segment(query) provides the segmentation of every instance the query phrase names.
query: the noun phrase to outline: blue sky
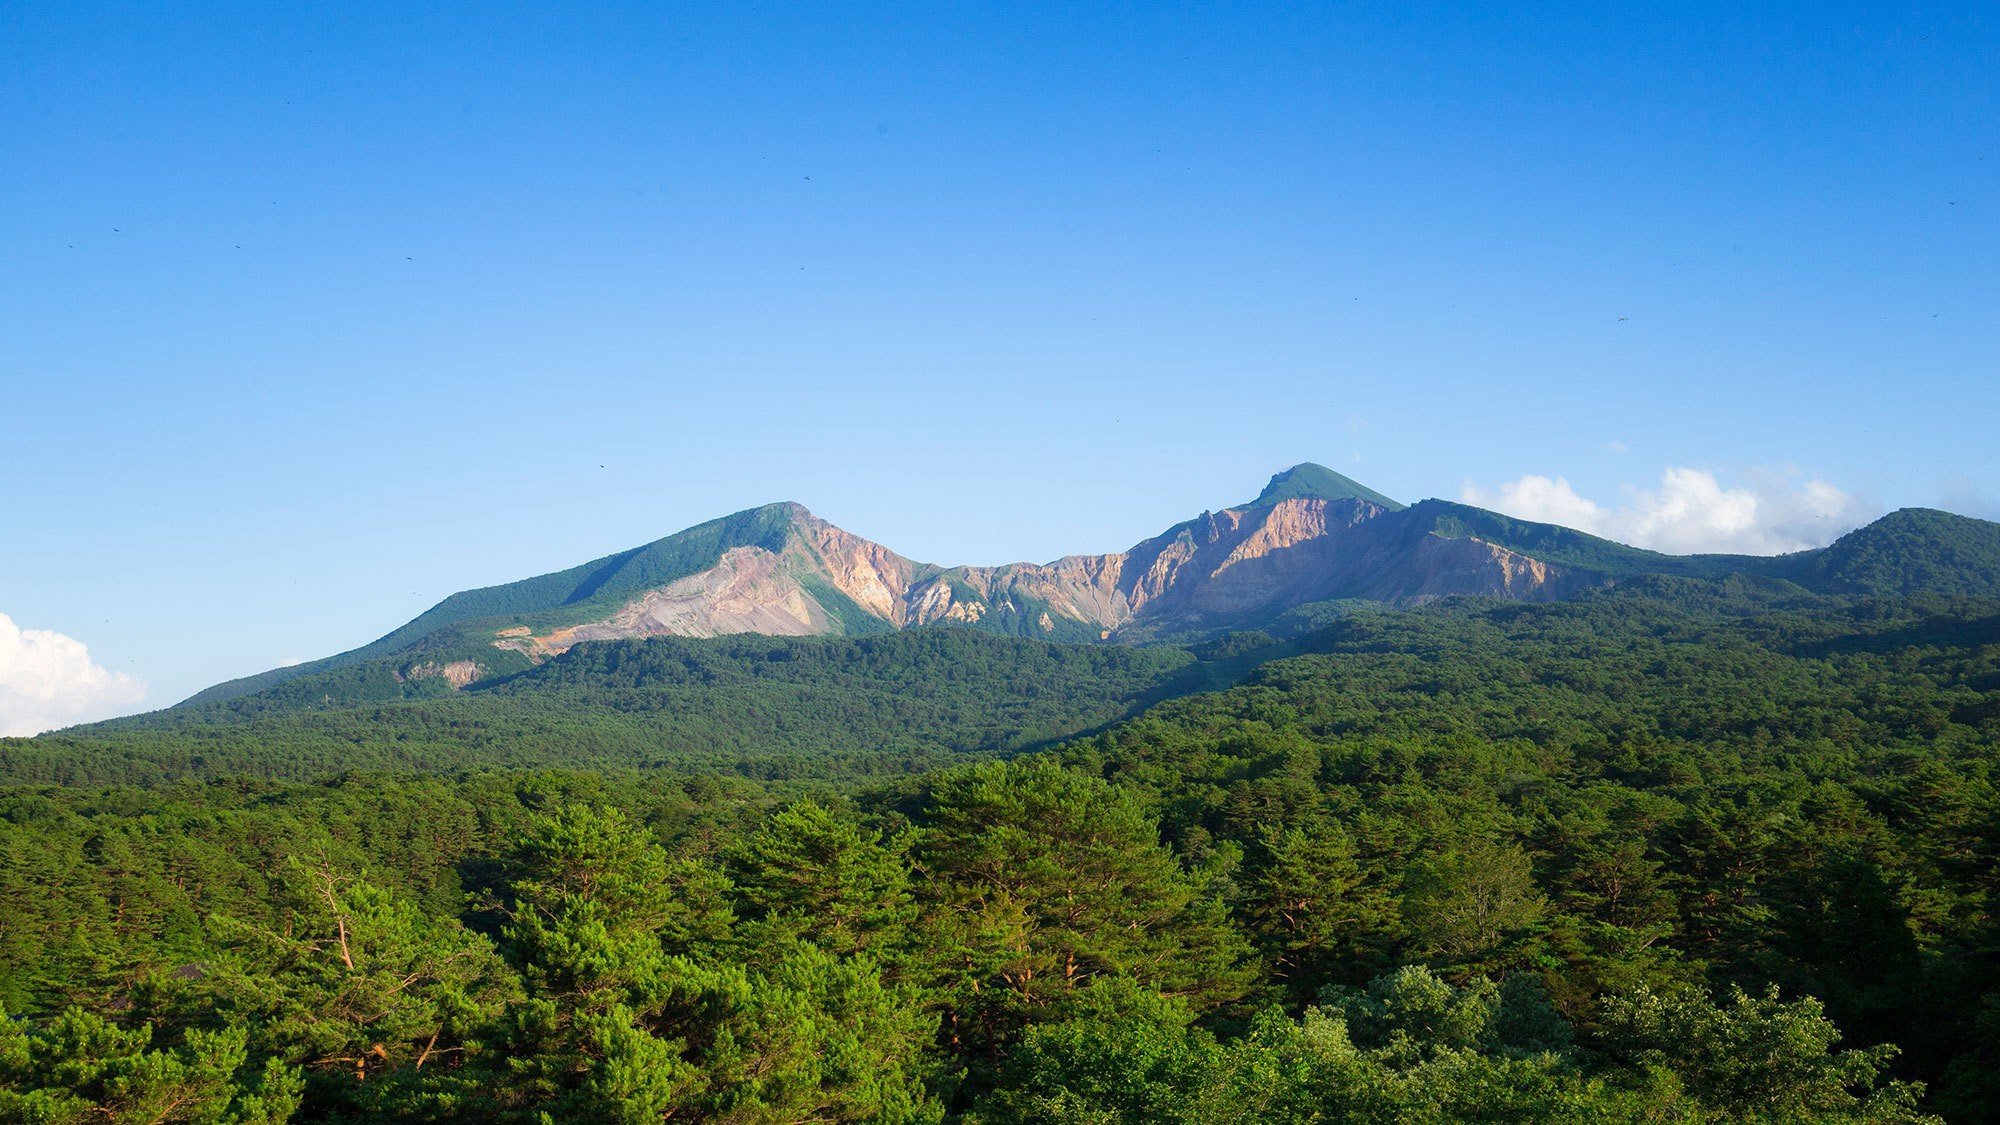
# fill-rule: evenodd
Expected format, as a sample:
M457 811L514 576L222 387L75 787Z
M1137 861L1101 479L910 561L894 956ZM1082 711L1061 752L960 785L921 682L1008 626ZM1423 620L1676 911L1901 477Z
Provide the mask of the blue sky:
M1396 497L1461 497L1666 548L1785 549L1908 504L2000 517L1995 377L2000 357L2000 22L1987 5L1554 6L1180 5L89 5L22 1L0 8L0 522L0 655L47 672L11 697L71 690L62 720L170 703L212 682L367 642L456 590L561 568L745 506L787 497L919 560L993 563L1120 548L1198 510L1248 498L1276 468L1315 459Z

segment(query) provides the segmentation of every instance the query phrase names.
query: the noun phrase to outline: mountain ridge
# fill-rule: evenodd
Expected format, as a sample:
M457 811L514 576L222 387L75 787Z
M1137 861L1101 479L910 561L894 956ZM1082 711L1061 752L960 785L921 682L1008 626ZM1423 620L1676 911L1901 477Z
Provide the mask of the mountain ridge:
M1830 590L1879 593L1910 584L1953 594L2000 591L2000 525L1916 508L1894 513L1824 548L1787 556L1667 555L1446 500L1428 499L1407 506L1322 466L1304 462L1275 474L1255 500L1188 519L1122 552L1064 556L1050 562L948 567L913 560L820 518L799 502L782 501L751 508L561 571L454 594L374 642L327 658L214 685L178 706L215 703L263 691L293 679L379 660L411 691L457 689L477 680L526 670L582 642L654 636L852 636L942 625L1066 642L1157 642L1261 628L1304 605L1358 601L1404 606L1460 595L1550 602L1646 573L1697 579L1744 574Z

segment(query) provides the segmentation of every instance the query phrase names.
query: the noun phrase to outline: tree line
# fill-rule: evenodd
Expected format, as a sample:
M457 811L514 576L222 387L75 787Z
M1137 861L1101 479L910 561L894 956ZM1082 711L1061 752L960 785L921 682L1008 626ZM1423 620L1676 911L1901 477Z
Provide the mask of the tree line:
M1335 1121L1991 1121L2000 1098L2000 980L1993 752L2000 722L2000 604L1972 599L1822 599L1771 583L1654 579L1556 607L1466 601L1403 613L1355 613L1293 642L1243 636L1208 652L1259 666L1236 687L1163 701L1136 718L1027 756L771 775L626 762L333 773L314 781L196 775L105 785L14 784L0 801L0 1119L250 1121L353 1119L1062 1122ZM633 644L563 689L638 700L709 676L701 651ZM891 646L871 650L882 679L951 677ZM859 661L833 642L811 659Z

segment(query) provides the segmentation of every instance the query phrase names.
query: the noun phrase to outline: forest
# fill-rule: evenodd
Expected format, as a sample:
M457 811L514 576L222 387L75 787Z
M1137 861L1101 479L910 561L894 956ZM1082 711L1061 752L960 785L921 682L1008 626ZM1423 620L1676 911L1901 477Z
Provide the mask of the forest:
M2000 798L2000 599L1812 593L1778 577L1636 578L1570 603L1531 606L1465 598L1402 611L1328 607L1298 636L1241 634L1189 649L1053 645L953 631L841 640L654 640L586 645L527 673L438 698L250 697L172 717L0 744L0 1121L1411 1122L1986 1122L2000 1120Z

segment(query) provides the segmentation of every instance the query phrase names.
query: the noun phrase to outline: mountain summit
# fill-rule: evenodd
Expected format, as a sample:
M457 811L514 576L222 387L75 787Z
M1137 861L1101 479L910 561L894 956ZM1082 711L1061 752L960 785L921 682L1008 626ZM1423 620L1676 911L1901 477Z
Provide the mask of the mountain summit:
M1245 507L1252 508L1267 506L1289 499L1344 500L1363 500L1391 511L1402 510L1404 505L1326 467L1308 462L1299 464L1275 474L1257 498Z
M1323 466L1302 463L1276 474L1252 503L1200 514L1120 553L1066 556L1045 564L946 567L915 561L823 520L798 503L774 503L704 523L654 542L551 574L453 595L386 637L347 653L218 685L189 701L212 702L255 693L299 677L347 669L426 693L528 668L583 642L650 636L853 635L942 626L1068 642L1145 642L1268 627L1301 606L1349 599L1404 606L1461 594L1547 602L1643 573L1708 578L1743 572L1837 593L1923 589L1946 593L1993 592L2000 579L2000 525L1922 510L1897 513L1824 549L1781 558L1665 555L1440 499L1406 506Z

